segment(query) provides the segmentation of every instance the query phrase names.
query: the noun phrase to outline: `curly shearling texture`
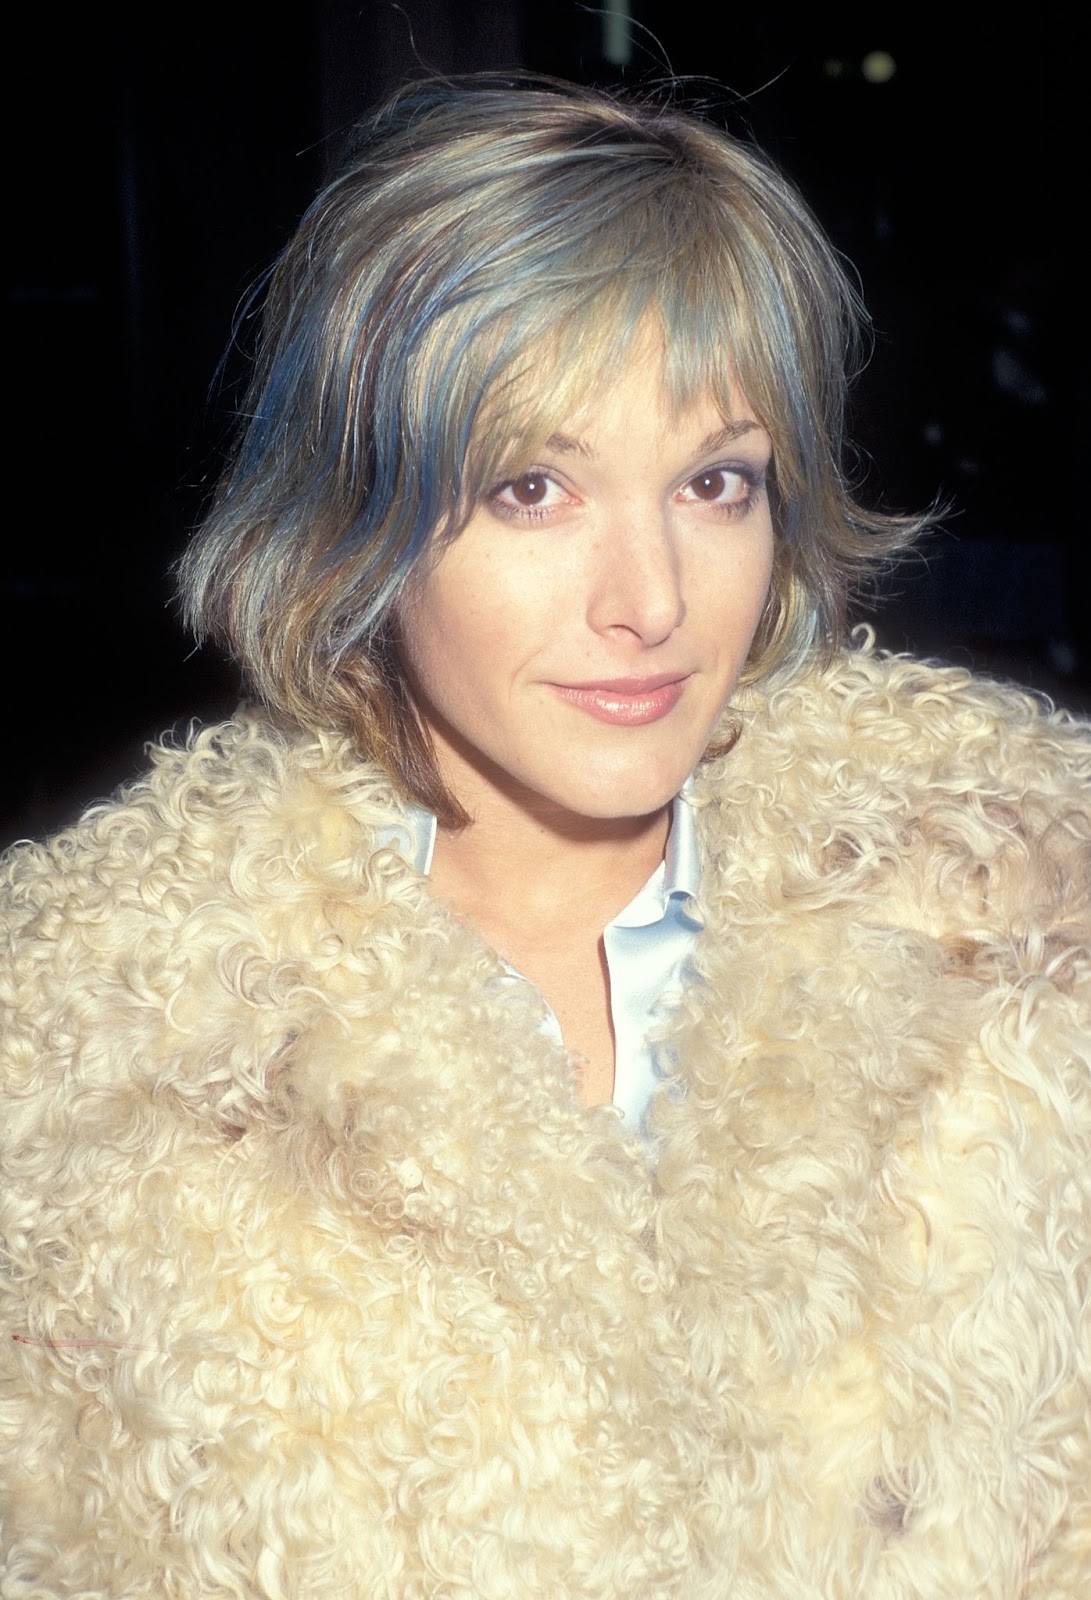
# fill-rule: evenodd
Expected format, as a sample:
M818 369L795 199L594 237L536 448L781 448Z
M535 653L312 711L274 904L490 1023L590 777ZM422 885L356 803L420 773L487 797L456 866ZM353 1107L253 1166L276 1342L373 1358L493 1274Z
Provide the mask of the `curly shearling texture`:
M1091 744L1084 729L964 673L856 654L746 704L741 742L698 779L704 879L698 977L672 1027L676 1074L659 1092L651 1165L610 1108L579 1109L570 1061L541 1031L533 992L499 981L496 956L430 898L425 884L374 837L396 814L388 783L336 740L308 741L247 717L156 752L149 778L45 846L20 846L6 857L4 898L0 1475L4 1600L222 1600L909 1600L1057 1600L1091 1593L1089 912Z

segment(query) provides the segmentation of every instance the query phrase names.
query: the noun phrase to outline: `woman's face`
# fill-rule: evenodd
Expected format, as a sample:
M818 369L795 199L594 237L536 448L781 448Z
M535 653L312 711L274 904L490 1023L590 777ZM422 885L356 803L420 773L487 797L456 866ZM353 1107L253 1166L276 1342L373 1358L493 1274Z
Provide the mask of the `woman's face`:
M398 613L403 661L421 713L434 739L441 776L464 808L479 820L512 803L556 820L649 816L670 801L703 754L749 650L770 582L773 536L765 479L772 446L739 394L726 417L710 399L672 417L662 386L662 355L649 338L618 380L569 418L520 477L496 484Z

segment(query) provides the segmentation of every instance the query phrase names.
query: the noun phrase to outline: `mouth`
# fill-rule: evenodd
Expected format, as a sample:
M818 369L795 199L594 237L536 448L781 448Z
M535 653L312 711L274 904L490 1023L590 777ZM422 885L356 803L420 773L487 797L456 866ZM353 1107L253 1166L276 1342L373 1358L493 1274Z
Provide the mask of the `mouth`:
M691 674L667 673L643 678L623 678L573 684L552 684L553 691L564 701L600 721L620 726L640 726L657 721L674 709L681 697Z

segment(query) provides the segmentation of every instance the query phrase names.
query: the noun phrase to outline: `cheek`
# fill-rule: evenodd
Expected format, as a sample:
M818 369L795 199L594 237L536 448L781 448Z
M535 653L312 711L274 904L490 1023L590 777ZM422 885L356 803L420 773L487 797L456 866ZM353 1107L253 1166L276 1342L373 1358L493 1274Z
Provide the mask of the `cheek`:
M755 564L750 580L740 601L736 631L738 644L735 674L737 681L740 674L752 671L755 663L763 659L768 646L770 631L775 632L778 614L776 599L778 584L773 541L771 537L762 562Z
M399 608L397 616L399 657L415 697L443 708L453 706L492 677L497 654L496 615L484 585L463 583L460 572L442 567L431 574Z
M431 684L443 674L442 643L448 632L442 624L442 606L438 603L432 579L426 579L415 587L397 606L395 616L398 655L406 678L416 697L428 696Z
M767 548L755 574L749 611L751 637L757 629L772 595L774 580L774 547L772 535L770 535Z
M696 589L699 605L703 596L706 622L732 649L746 648L762 617L772 582L773 560L773 542L771 533L740 547L726 567L720 569L715 580L706 568L701 574Z

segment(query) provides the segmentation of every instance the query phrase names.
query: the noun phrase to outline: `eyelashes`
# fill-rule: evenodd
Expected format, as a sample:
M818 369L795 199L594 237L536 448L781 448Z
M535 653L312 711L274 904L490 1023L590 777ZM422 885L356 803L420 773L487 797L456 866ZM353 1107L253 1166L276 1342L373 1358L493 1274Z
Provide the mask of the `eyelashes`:
M546 472L533 469L514 478L496 485L486 497L491 509L513 520L540 521L559 505L579 503L559 483Z
M736 520L747 516L757 505L765 489L766 470L747 463L731 462L718 464L704 469L679 487L673 497L678 503L716 514L725 520ZM513 478L503 480L486 493L485 502L494 514L506 520L524 524L545 522L569 506L578 506L581 501L545 469L533 468Z
M736 516L745 514L753 505L764 480L764 473L758 473L752 467L735 463L716 466L706 469L687 481L676 494L684 503L699 504Z

